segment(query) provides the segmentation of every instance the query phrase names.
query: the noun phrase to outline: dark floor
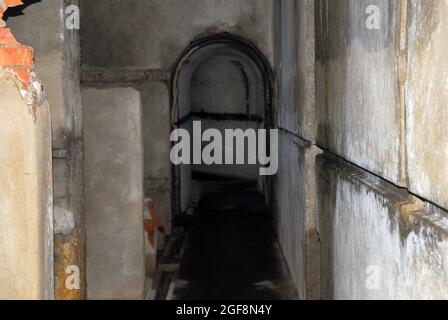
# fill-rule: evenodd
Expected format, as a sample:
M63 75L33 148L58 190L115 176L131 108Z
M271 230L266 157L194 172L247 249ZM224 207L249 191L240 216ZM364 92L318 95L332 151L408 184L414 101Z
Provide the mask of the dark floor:
M279 249L273 229L273 223L264 203L264 196L257 191L255 183L227 180L219 181L203 181L203 189L207 191L202 197L195 215L186 243L173 298L177 300L213 300L226 299L241 300L296 299L296 293Z

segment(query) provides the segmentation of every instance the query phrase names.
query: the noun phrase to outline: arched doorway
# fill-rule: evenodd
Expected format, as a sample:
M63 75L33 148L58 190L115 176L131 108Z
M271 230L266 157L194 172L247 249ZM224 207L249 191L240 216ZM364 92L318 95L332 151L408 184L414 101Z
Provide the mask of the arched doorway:
M193 42L182 54L176 64L172 74L171 84L172 128L183 128L192 133L192 121L201 121L203 129L210 128L216 128L222 132L226 129L269 129L273 127L273 121L271 75L269 64L261 52L251 43L239 37L228 34L221 34L202 38ZM270 203L270 178L258 176L258 165L226 165L187 165L173 166L173 206L176 215L183 213L193 206L197 197L193 183L192 176L206 174L252 180L256 180L266 197L266 202Z

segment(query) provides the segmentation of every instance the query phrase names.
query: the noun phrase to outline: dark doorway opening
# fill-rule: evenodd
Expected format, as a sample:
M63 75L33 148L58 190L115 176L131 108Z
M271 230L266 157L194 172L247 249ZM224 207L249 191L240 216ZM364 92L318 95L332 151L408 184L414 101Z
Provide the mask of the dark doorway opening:
M258 49L251 43L239 37L228 34L220 34L202 38L192 43L183 53L178 60L172 75L171 85L172 129L183 128L191 132L192 122L196 120L202 121L203 127L213 127L221 131L234 128L273 129L272 88L272 75L268 61ZM193 175L207 175L248 180L256 180L265 196L267 205L270 203L271 182L269 177L259 177L257 166L245 165L224 166L226 165L198 166L182 165L173 167L173 206L176 216L186 213L190 209L196 207L200 194L200 186L194 184Z
M184 228L187 232L180 268L173 295L174 299L286 299L295 297L295 291L277 241L273 225L271 186L271 177L259 175L259 165L196 165L173 166L173 191L174 225ZM192 43L179 58L172 76L172 129L180 128L192 133L194 121L200 121L203 128L212 128L223 132L227 129L270 129L274 127L273 122L271 75L269 64L260 51L248 41L229 34L221 34L203 38Z

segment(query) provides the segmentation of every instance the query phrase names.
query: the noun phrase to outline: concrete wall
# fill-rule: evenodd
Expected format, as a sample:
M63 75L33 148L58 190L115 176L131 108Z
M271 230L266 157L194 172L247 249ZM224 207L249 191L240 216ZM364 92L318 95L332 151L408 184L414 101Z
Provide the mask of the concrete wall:
M192 40L202 34L227 31L251 40L259 47L272 62L272 0L249 0L245 1L235 0L222 1L218 0L188 0L184 1L170 0L151 0L147 1L133 0L104 0L93 5L87 0L81 0L83 21L82 41L84 67L88 69L98 68L161 69L167 70L172 67L176 60Z
M316 136L315 85L315 42L314 1L304 0L299 1L291 0L276 1L277 20L275 36L276 50L276 66L279 104L278 113L278 126L309 141L314 141Z
M170 146L167 142L170 134L170 118L169 93L167 85L163 82L151 81L136 87L139 91L141 96L143 113L144 158L145 195L153 200L156 206L157 213L161 218L167 234L171 233L171 174L171 169L169 156Z
M157 213L161 218L167 234L171 234L171 165L169 156L170 148L169 140L170 132L170 100L166 74L158 72L122 72L107 71L103 72L87 71L84 74L83 88L89 88L108 89L124 87L131 87L139 92L141 99L143 118L142 126L144 141L144 192L146 197L150 197L155 202Z
M409 187L411 191L431 201L448 210L448 165L445 160L448 153L448 129L445 124L448 120L448 96L447 87L448 67L445 62L448 58L448 49L444 35L448 30L448 1L435 1L431 2L409 1L408 6L407 29L408 36L406 97L406 137L407 173L409 181Z
M170 176L169 153L170 149L167 143L167 137L169 140L170 130L170 117L169 94L167 86L163 83L154 81L143 84L138 88L141 94L143 109L143 131L145 137L151 137L151 139L144 139L145 150L149 150L145 154L145 178L149 179L154 178L162 179Z
M274 210L280 243L299 294L299 299L320 299L320 293L320 252L319 239L316 226L315 199L315 157L320 151L314 144L316 123L315 118L314 49L314 1L283 0L276 2L276 69L278 85L278 107L277 125L281 129L279 153L279 171L274 180L274 197L275 205Z
M87 263L88 299L142 299L145 277L143 223L143 161L142 116L140 94L132 88L100 89L83 89L85 149L85 178L87 245Z
M401 134L402 126L398 68L400 48L400 1L370 0L344 0L342 1L316 1L316 32L317 38L316 67L318 134L316 144L398 185L403 185L403 175L401 171L401 147L403 142ZM370 30L365 26L368 16L364 13L369 5L375 5L380 9L381 23L380 30Z
M443 62L448 54L442 35L448 24L443 13L448 10L446 1L422 3L418 1L348 1L335 2L318 0L316 9L317 47L317 66L318 134L317 143L322 147L382 177L446 208L448 204L444 176L448 168L445 163L446 137L445 126L434 124L443 122L447 117L446 110L447 98L444 79L447 74ZM368 30L365 25L368 15L364 13L367 7L372 4L378 7L381 20L380 30Z
M78 1L45 0L31 5L22 10L22 14L8 19L8 25L13 31L18 41L33 47L35 55L36 70L42 78L48 99L51 103L53 147L57 149L65 149L69 141L74 124L71 114L71 110L79 108L80 103L79 86L79 53L80 49L78 30L68 30L65 26L66 17L65 8L73 3L77 5Z
M447 148L445 144L446 93L444 61L447 54L442 34L448 24L444 13L448 8L448 2L395 1L321 0L312 2L283 0L276 3L276 68L278 79L278 125L282 130L279 173L276 179L276 216L280 241L301 297L317 297L343 299L446 298L447 267L446 262L446 210L445 166L443 159ZM365 12L370 5L377 6L379 17L379 29L369 30L365 24L370 15ZM326 150L315 169L313 157L305 158L309 148ZM378 288L371 289L374 271L380 272ZM307 199L316 199L317 211L306 204ZM313 261L307 248L315 248L318 257ZM307 238L305 228L316 236ZM314 181L314 175L319 177L317 190ZM315 86L310 81L315 73ZM292 141L302 142L299 148ZM415 195L424 200L417 202Z
M319 231L322 243L322 291L324 299L446 299L448 295L448 265L447 261L448 235L446 228L447 213L427 203L423 203L406 192L365 171L332 156L320 156L317 165L318 183L318 201Z
M350 299L414 299L447 298L447 281L448 277L446 260L447 212L440 208L446 207L445 166L442 159L446 152L445 137L446 73L443 67L447 52L442 36L447 20L443 14L447 9L447 1L424 2L416 1L323 1L316 1L316 55L317 145L329 152L318 160L317 173L319 177L317 196L319 231L322 247L321 282L323 298ZM379 15L379 29L370 29L365 26L370 15L366 11L369 5L375 5ZM345 162L342 157L355 165Z
M34 51L36 70L42 80L46 96L50 102L53 145L54 190L55 236L56 299L79 299L85 296L85 279L81 277L81 286L79 290L66 288L67 270L68 266L78 266L82 274L85 274L84 240L83 185L82 162L83 156L82 133L82 115L80 85L80 53L79 30L70 30L66 28L66 20L72 12L66 13L66 8L71 5L78 5L78 0L46 0L23 7L14 8L22 11L22 15L12 17L8 19L8 23L15 33L19 41L33 47Z
M17 299L21 300L36 299L52 299L54 294L53 261L53 218L52 195L51 139L50 116L48 102L37 100L43 98L30 88L21 87L15 77L6 73L0 66L0 95L1 99L0 118L0 141L2 148L0 155L0 221L0 299ZM28 90L29 96L22 96ZM34 93L36 99L31 98ZM41 86L37 81L36 86Z
M290 134L281 133L279 149L282 150L279 165L279 171L275 179L275 204L276 222L279 240L291 274L299 294L299 299L318 299L320 295L319 279L320 275L319 247L315 216L315 158L319 151L316 147L309 147L304 140Z
M276 221L280 243L282 247L284 255L288 263L291 274L299 294L299 298L306 299L306 260L305 249L306 245L305 234L305 208L306 204L305 195L305 184L303 183L305 176L304 170L305 165L304 154L304 149L297 145L292 138L285 134L280 135L279 149L282 151L279 163L279 171L276 177L275 201ZM290 163L296 163L292 167Z

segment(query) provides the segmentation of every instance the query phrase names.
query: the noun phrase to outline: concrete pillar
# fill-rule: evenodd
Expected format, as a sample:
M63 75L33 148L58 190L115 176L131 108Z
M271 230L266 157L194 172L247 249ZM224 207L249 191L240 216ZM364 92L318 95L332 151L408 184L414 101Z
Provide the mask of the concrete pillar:
M67 28L66 21L75 18L78 0L47 0L32 4L23 9L24 14L8 19L8 24L12 29L19 40L33 47L35 52L36 70L44 83L46 95L49 101L51 110L53 151L54 182L55 250L56 293L55 298L59 300L76 299L81 299L85 297L85 247L83 195L83 168L82 115L80 85L80 56L79 31L75 28ZM79 286L66 285L66 281L72 276L74 267L78 268L80 277Z
M53 220L52 193L51 131L49 106L43 95L41 83L36 79L33 72L33 49L18 44L9 29L3 28L2 15L7 6L21 5L21 1L1 1L0 2L0 142L2 149L0 157L0 299L53 299Z
M143 164L142 113L139 93L131 88L98 89L83 89L85 146L86 213L87 247L87 263L88 299L142 299L145 279L143 211Z

